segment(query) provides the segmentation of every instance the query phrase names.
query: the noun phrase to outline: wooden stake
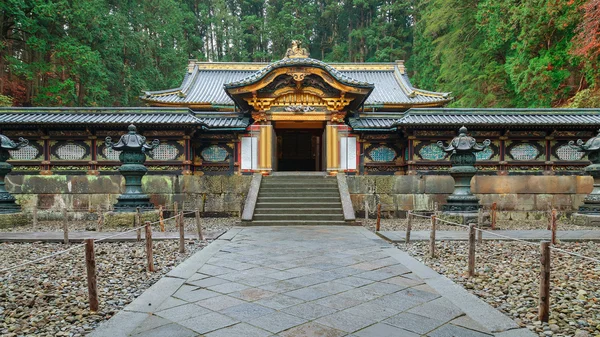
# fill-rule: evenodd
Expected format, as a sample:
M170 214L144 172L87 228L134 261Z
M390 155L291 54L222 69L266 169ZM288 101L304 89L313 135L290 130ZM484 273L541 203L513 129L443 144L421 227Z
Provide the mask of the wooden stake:
M35 204L33 205L32 216L32 226L35 227L38 225L38 209L37 204Z
M380 202L377 206L377 214L376 231L378 232L380 231L380 227L381 213L381 205Z
M557 227L557 213L556 209L552 209L551 216L551 228L552 232L551 241L552 245L556 245L557 243L556 237Z
M436 226L436 215L432 215L431 218L431 223L430 242L430 257L433 258L435 257L435 246Z
M365 199L364 205L365 204L364 208L365 214L365 222L367 222L369 218L369 209L367 200Z
M550 242L546 241L543 241L540 243L541 255L540 284L539 303L538 316L539 320L543 322L548 322L549 318L550 296L549 289L550 291L550 264L551 260L550 253Z
M476 229L474 224L470 224L469 227L469 238L468 267L468 271L467 275L469 278L474 276L475 272L475 236Z
M179 214L178 211L178 203L176 202L174 202L174 213L173 211L174 216L178 215ZM177 229L179 225L178 221L175 221L175 225Z
M85 239L85 256L87 275L87 280L89 300L90 311L97 312L99 308L98 294L97 291L96 266L94 247L94 239Z
M152 232L151 228L150 221L146 221L145 224L145 236L146 244L147 266L147 271L150 272L154 272L153 257L153 251Z
M484 227L484 219L483 212L482 208L479 208L478 211L478 228L481 229ZM477 242L478 244L482 244L483 240L483 232L484 231L481 230L477 231Z
M495 201L492 205L491 210L491 229L495 231L496 223L497 208L497 204Z
M179 248L179 252L181 253L185 253L185 246L184 227L184 218L183 220L184 214L182 210L179 214L178 220L178 224L180 237L179 244L180 242Z
M405 242L406 244L410 243L410 238L412 226L412 211L409 210L407 214L407 225Z
M103 218L104 216L102 211L99 207L98 212L97 230L97 232L101 232L102 231L103 223L104 219Z
M164 215L163 207L162 204L159 208L159 223L161 232L165 232Z
M64 244L69 244L68 229L68 214L66 209L64 208L62 209L63 223L63 228Z
M204 240L204 236L202 232L201 221L200 216L200 212L197 208L195 211L195 213L196 225L198 233L199 240L203 241Z
M137 227L141 226L141 214L140 207L136 207L136 212L135 214L133 226L134 228Z

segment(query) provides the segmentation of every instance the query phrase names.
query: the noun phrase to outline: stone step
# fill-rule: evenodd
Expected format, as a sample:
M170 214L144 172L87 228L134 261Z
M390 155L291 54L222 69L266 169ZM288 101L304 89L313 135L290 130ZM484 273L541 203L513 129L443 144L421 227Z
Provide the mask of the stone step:
M337 184L333 183L321 183L309 182L301 183L303 182L286 183L282 183L270 182L268 183L264 182L261 184L261 188L288 188L292 189L299 188L312 188L316 189L321 188L333 188L337 189L338 188Z
M255 215L272 214L342 214L342 210L341 206L336 208L275 208L261 208L257 207L255 210Z
M269 220L278 220L301 221L312 220L316 221L323 220L329 221L336 220L343 221L345 216L340 212L337 214L282 214L284 213L276 214L254 214L253 219L254 221Z
M284 202L292 202L301 203L314 201L316 200L330 202L341 202L341 199L339 195L334 197L335 196L324 196L322 197L318 195L306 196L273 196L275 197L263 196L265 197L259 195L257 199L257 203L264 202L275 202L279 201Z
M340 226L353 225L357 224L353 222L339 221L307 220L298 221L284 220L262 220L260 221L242 222L242 225L255 226L298 226L309 225L313 226L316 225L323 225L321 226L329 225Z
M260 191L258 197L277 197L281 196L282 197L287 196L310 197L338 197L340 196L338 191L325 191L327 192L319 191L303 191L291 190L285 191L284 189L280 191Z
M280 202L258 202L256 205L255 211L262 208L270 209L279 208L288 208L292 207L296 209L306 209L329 208L336 208L341 207L341 202L310 202L304 201L300 203Z

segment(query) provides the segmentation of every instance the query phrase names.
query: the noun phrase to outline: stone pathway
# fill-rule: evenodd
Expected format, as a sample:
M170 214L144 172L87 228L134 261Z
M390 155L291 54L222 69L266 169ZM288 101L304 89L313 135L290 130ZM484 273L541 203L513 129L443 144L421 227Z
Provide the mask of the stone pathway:
M51 232L0 232L0 242L51 242L62 243L65 239L62 231L53 231ZM69 232L69 239L75 242L87 239L99 239L117 234L118 232L75 231L74 231ZM153 240L179 240L179 232L165 232L153 231L152 236ZM104 241L108 242L137 241L137 232L129 232ZM207 231L203 233L206 240L212 240L222 235L225 231ZM183 236L187 239L198 239L198 232L186 232ZM145 234L142 228L141 236L144 241Z
M493 232L507 237L531 241L551 240L551 231L547 230L494 230ZM557 231L557 239L561 241L600 241L600 229L598 230L584 230L562 231ZM468 241L468 232L466 231L436 231L436 240L440 241L444 240L449 241ZM406 231L382 231L376 234L391 242L398 243L405 242ZM429 241L430 235L430 231L411 231L411 241ZM492 234L483 232L483 240L510 240Z
M407 336L535 336L526 329L518 329L515 322L455 284L361 227L314 226L234 228L173 270L122 311L94 331L90 336L166 336L249 337L272 336L290 337L311 336L396 337Z

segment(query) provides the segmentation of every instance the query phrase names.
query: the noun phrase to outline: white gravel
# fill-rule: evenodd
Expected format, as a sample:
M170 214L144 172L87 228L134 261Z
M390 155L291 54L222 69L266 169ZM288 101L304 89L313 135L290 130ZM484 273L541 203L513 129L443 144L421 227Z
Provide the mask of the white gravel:
M399 249L406 250L412 255L436 271L446 276L464 287L488 303L511 317L520 325L528 328L542 336L600 336L600 264L566 255L553 251L551 261L551 311L549 323L541 323L537 318L539 287L540 254L538 245L532 245L516 242L487 241L476 247L476 278L466 278L466 266L468 250L467 242L437 242L437 257L433 259L428 257L429 242L416 242L408 245L396 244ZM600 259L600 243L585 242L587 243L563 243L558 246L562 249L578 253L582 255Z

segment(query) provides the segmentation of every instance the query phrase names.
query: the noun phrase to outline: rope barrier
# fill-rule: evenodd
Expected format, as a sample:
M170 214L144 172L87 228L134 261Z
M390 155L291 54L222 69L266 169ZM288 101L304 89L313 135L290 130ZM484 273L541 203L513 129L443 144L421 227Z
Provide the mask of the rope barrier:
M26 262L20 264L12 267L5 268L0 270L0 273L10 271L27 265L42 261L55 256L61 255L75 249L85 247L85 244L79 244L77 245L69 248L40 258Z
M85 247L85 244L79 244L70 248L45 256L41 257L37 259L22 263L15 266L10 267L2 269L0 269L0 273L10 271L28 265L48 259L55 256L61 255L70 251L78 248ZM100 242L115 237L144 228L146 225L144 225L122 232L102 238L94 240L94 243ZM163 220L168 220L173 219L178 217L179 215L174 216ZM161 221L157 221L150 223L150 225L157 224ZM195 213L195 211L190 211L183 213L186 214Z
M534 246L537 248L539 244L532 242L528 241L496 233L497 232L490 231L475 227L475 231L480 231L484 233L488 233L492 235L514 241L523 243ZM566 254L574 256L591 261L598 263L600 263L600 259L598 259L572 252L552 246L550 246L550 249ZM444 223L466 228L469 228L469 226L437 218L436 220ZM414 215L416 214L411 214Z

